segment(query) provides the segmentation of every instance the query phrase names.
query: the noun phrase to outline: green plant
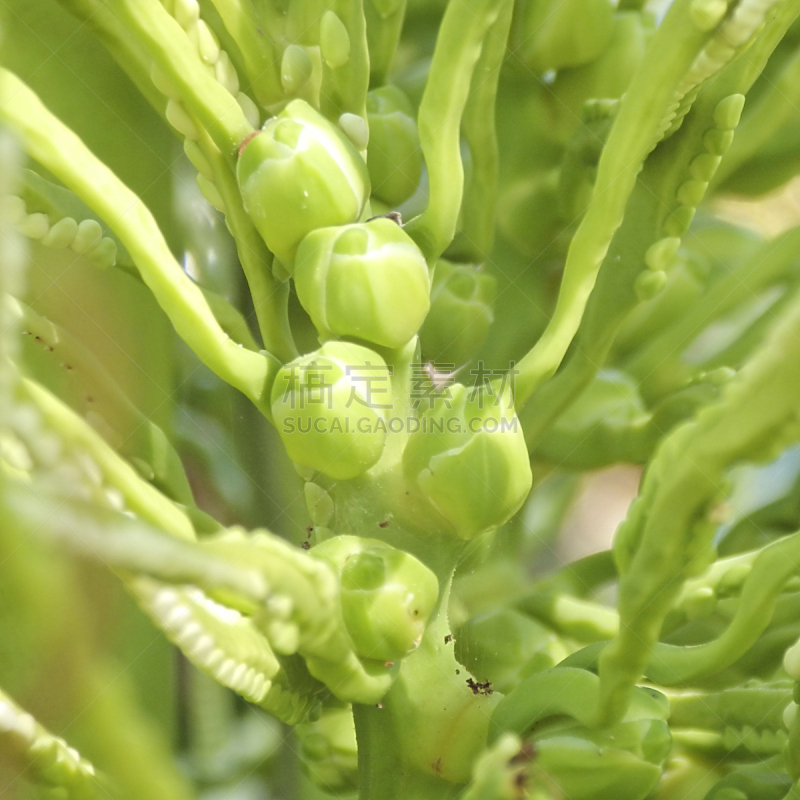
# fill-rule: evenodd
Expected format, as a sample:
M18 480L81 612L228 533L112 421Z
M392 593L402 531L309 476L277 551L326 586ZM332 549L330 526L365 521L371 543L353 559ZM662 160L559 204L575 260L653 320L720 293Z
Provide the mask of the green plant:
M671 3L511 0L9 0L0 9L0 574L0 794L17 798L361 797L365 800L561 800L765 800L800 797L800 537L800 296L800 228L769 239L726 221L721 204L730 193L754 196L783 185L798 172L798 0L675 0ZM622 462L644 467L639 490L609 549L562 563L556 540L586 472Z

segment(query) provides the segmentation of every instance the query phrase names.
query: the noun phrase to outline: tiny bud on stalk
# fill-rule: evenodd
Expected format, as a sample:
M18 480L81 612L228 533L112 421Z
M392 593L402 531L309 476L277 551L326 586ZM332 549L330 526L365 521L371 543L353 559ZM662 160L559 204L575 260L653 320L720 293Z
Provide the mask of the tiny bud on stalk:
M340 536L328 540L312 549L313 554L330 562L340 575L342 614L356 652L363 658L385 661L399 660L417 648L421 641L428 620L438 597L438 582L434 573L411 555L379 541L352 536Z

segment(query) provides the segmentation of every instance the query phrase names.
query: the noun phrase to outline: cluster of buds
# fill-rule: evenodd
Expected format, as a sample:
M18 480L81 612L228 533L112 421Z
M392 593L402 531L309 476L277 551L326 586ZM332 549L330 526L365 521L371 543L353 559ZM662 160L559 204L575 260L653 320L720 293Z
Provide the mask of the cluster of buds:
M286 270L290 271L298 247L305 236L318 228L356 222L364 210L369 190L369 178L365 163L345 133L303 100L294 100L278 115L270 119L261 130L242 144L237 167L237 178L245 208L268 247Z
M237 168L237 177L246 210L278 262L278 276L295 278L298 295L323 340L335 337L353 338L368 345L399 349L416 335L429 309L430 281L429 269L419 248L392 217L366 221L372 171L368 171L364 159L346 133L303 100L295 100L242 145ZM379 97L371 102L376 139L369 156L383 173L379 154L391 147L393 138L406 138L408 122L416 133L413 117L387 107ZM411 193L414 189L388 173L377 180L390 186L381 195L394 201ZM403 167L402 179L418 185L421 165L417 163Z
M367 161L347 133L303 100L294 100L242 145L236 174L246 210L278 262L278 277L293 279L298 298L319 333L322 347L285 365L272 384L271 413L288 454L300 468L340 481L359 477L377 465L385 449L394 391L407 391L390 380L393 360L422 331L422 349L436 360L470 361L481 344L493 319L494 279L474 266L441 261L430 267L418 245L403 229L397 213L369 219L370 185L378 202L397 205L414 194L423 172L420 145L412 105L399 89L385 87L369 93ZM494 400L492 387L454 386L454 403L438 404L425 415L430 422L408 436L402 468L411 493L436 523L466 539L501 525L518 509L532 485L525 441L516 419L511 391L505 387ZM388 380L382 403L373 402L368 376Z

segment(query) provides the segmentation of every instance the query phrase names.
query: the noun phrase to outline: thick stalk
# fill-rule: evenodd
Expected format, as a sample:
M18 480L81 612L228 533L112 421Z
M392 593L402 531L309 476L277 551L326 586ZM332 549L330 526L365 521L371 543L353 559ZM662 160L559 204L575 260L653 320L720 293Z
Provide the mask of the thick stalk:
M499 698L475 693L468 684L469 674L455 659L447 610L455 562L452 556L441 560L437 573L443 590L420 647L402 663L397 681L378 706L354 706L359 751L360 797L364 800L443 800L457 797L470 777L472 764L484 745L488 731L491 712Z
M282 363L288 362L298 355L288 319L289 283L281 282L274 277L271 269L273 258L245 210L233 171L218 149L204 136L199 143L214 172L215 182L224 201L226 223L235 241L240 262L247 281L264 347Z
M726 389L720 401L704 408L693 421L678 428L664 440L650 465L639 496L617 534L613 547L621 576L619 594L620 632L600 657L601 694L599 724L615 721L623 715L633 687L650 664L664 619L679 594L683 581L707 559L714 529L707 516L713 501L719 496L725 472L732 464L745 459L758 459L795 438L797 366L800 362L798 331L800 327L800 304L797 300L762 347Z
M347 530L357 535L380 539L417 557L438 576L440 594L419 648L402 661L395 683L378 705L353 705L358 739L361 797L370 800L428 800L457 797L460 785L470 781L473 762L486 743L491 713L499 698L476 688L468 671L456 661L448 613L452 576L467 543L435 530L429 520L418 520L406 510L409 504L398 450L380 464L381 468L358 480L344 482L328 487L335 505L335 517L330 523L335 530L347 525ZM395 392L400 394L408 376L395 373Z

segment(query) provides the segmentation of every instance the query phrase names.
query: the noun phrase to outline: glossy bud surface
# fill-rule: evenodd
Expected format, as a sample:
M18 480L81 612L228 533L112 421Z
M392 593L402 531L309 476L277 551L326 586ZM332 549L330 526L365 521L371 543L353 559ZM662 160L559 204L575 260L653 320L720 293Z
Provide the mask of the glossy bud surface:
M398 224L387 218L380 218L366 223L317 230L307 236L298 250L294 275L298 297L322 336L352 337L390 348L400 348L417 333L429 309L429 275L425 259L417 246Z
M384 411L380 406L390 399L388 367L380 356L367 348L343 342L329 342L316 351L301 357L285 365L276 377L271 396L271 407L276 427L291 459L296 463L321 472L335 479L349 479L362 474L377 462L383 450L385 438Z
M354 222L362 213L369 191L369 179L364 161L344 133L303 100L294 100L277 116L267 122L264 128L243 145L237 165L237 178L246 210L269 248L288 270L291 266L297 247L305 235L317 228Z
M314 548L313 553L331 562L341 574L340 593L343 617L356 651L360 657L387 661L399 660L417 648L421 641L425 628L438 596L438 582L433 572L408 553L394 548L380 541L351 536L340 536L326 541Z
M499 381L481 388L472 388L457 384L442 393L420 419L420 429L410 437L403 456L404 471L408 481L453 527L460 538L468 539L497 527L509 519L522 505L532 485L532 474L522 429L515 413L510 388Z

